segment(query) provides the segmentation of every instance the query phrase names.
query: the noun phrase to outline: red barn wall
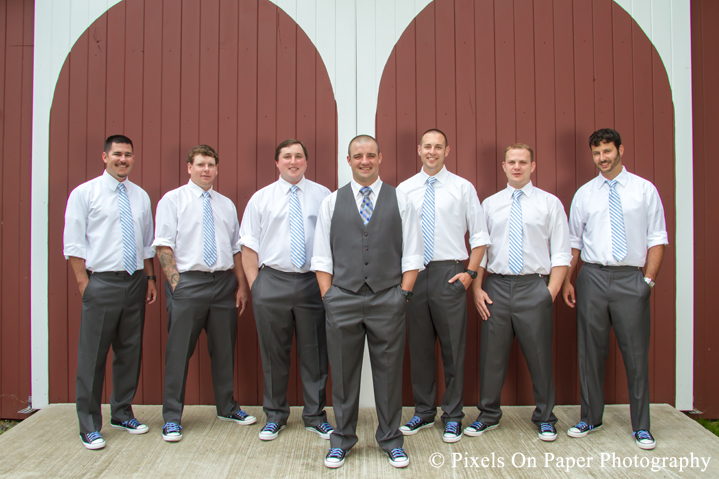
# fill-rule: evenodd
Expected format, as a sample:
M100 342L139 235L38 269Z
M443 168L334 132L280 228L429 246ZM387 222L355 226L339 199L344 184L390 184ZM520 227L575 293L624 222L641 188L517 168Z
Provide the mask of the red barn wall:
M718 314L715 301L718 282L716 272L719 268L719 250L715 247L719 233L719 205L712 192L716 186L716 180L719 176L719 164L716 158L716 136L719 129L719 94L716 87L719 82L719 33L716 28L719 17L719 3L712 0L694 0L691 4L692 38L694 181L694 220L695 230L694 243L695 249L694 310L695 314L694 331L694 408L708 418L719 418L719 330Z
M10 0L0 2L0 52L4 53L0 60L0 169L0 280L0 418L25 418L18 411L26 407L28 398L31 394L30 359L30 243L32 96L33 78L34 0Z

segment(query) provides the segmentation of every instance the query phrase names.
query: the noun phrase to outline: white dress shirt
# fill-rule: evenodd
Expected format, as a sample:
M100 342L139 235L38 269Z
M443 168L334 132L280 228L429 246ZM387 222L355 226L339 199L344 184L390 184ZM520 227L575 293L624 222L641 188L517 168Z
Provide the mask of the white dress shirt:
M469 257L465 242L465 235L469 230L469 244L472 249L491 243L487 228L484 213L482 209L474 186L468 181L450 172L444 167L434 176L437 180L434 185L435 194L434 247L432 261L453 260L465 260ZM405 193L413 204L421 220L425 193L428 185L427 180L430 176L422 169L419 173L400 184L397 189Z
M167 192L157 204L155 241L151 244L154 251L158 245L172 248L175 258L178 272L197 271L209 272L230 270L234 265L233 255L241 251L239 240L239 224L235 205L230 199L211 189L209 191L214 221L217 252L217 261L211 266L207 266L203 259L203 189L190 180L188 184Z
M561 202L557 197L534 186L531 181L521 189L523 193L519 198L522 211L522 245L523 265L520 275L534 274L549 275L553 267L570 265L572 259L570 244L567 217ZM492 243L482 261L482 266L490 273L509 275L514 275L509 266L510 216L515 188L508 186L485 200L483 206Z
M571 247L580 250L582 261L609 266L625 265L641 267L645 265L648 248L655 246L668 244L663 204L655 187L651 182L629 172L623 166L623 171L616 177L617 183L615 188L621 199L627 245L627 256L620 262L615 259L612 252L611 226L609 210L609 186L601 173L578 190L572 202L569 223Z
M102 175L78 186L71 193L68 199L65 217L64 238L64 253L66 260L71 256L84 259L88 270L96 272L124 271L122 231L120 220L118 181L105 170ZM144 190L126 179L124 183L132 212L137 262L136 270L143 269L143 260L155 256L151 246L153 234L153 227L150 198Z
M317 218L321 203L330 193L329 189L303 177L297 184L297 195L302 211L305 240L306 261L300 269L291 262L289 206L290 192L293 185L280 177L277 181L257 191L250 199L244 212L240 230L240 244L258 253L259 263L283 272L309 272L312 255Z
M413 270L423 270L423 243L421 227L418 214L406 195L397 189L397 201L402 224L403 241L402 246L402 273ZM330 238L331 223L337 199L337 190L325 198L321 205L315 235L311 270L333 274L333 262ZM364 197L359 190L363 187L352 179L350 183L359 214L361 210L361 204ZM379 178L370 187L372 191L369 196L373 206L376 210L377 200L383 182Z

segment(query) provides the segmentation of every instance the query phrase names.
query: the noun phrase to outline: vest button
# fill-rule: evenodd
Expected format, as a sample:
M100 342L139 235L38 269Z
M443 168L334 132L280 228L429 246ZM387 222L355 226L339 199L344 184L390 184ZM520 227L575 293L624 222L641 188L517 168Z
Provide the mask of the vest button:
M369 278L366 276L364 276L365 281L367 279Z
M369 249L366 245L365 250L365 251L369 251L367 250Z
M364 232L364 236L367 237L368 235L368 233L366 232Z
M368 265L370 263L366 262L365 261L364 265Z

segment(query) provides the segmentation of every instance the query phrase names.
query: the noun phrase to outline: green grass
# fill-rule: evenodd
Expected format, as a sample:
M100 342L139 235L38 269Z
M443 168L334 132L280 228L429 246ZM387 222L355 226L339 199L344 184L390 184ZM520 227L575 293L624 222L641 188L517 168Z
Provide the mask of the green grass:
M704 427L715 435L719 436L719 420L709 420L701 418L696 418L696 421Z
M4 433L18 423L19 423L19 421L11 420L0 420L0 434Z

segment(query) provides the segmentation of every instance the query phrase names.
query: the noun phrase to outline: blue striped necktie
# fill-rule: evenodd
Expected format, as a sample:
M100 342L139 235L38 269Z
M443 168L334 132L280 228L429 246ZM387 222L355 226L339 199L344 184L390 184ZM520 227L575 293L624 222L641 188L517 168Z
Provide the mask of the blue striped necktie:
M301 269L305 262L306 258L305 243L305 239L303 221L301 206L298 199L297 193L298 189L297 185L292 185L290 193L289 204L290 235L291 243L291 260L294 266Z
M622 261L627 256L627 246L621 198L616 190L617 180L605 180L610 189L609 198L609 208L611 228L612 250L613 257L618 261Z
M217 260L217 247L215 239L215 230L214 219L212 209L210 202L210 195L208 191L204 191L202 195L203 197L203 260L208 267L212 266Z
M435 225L434 223L435 217L435 196L434 183L438 180L432 176L427 179L427 185L424 197L422 211L422 219L421 223L424 241L424 264L426 265L433 259L433 252Z
M509 233L510 237L509 246L509 266L511 271L515 274L519 274L523 267L523 255L522 244L523 236L522 207L520 202L520 198L523 193L522 190L515 190L513 194L513 199L510 214L510 228Z
M370 187L365 186L360 189L361 193L364 197L361 204L360 210L360 214L363 220L364 225L367 225L372 215L373 211L373 207L372 202L369 196L372 192Z
M136 246L132 213L125 185L119 182L117 187L119 194L118 200L119 204L120 218L122 232L123 254L123 265L125 270L131 275L137 270L137 263Z

